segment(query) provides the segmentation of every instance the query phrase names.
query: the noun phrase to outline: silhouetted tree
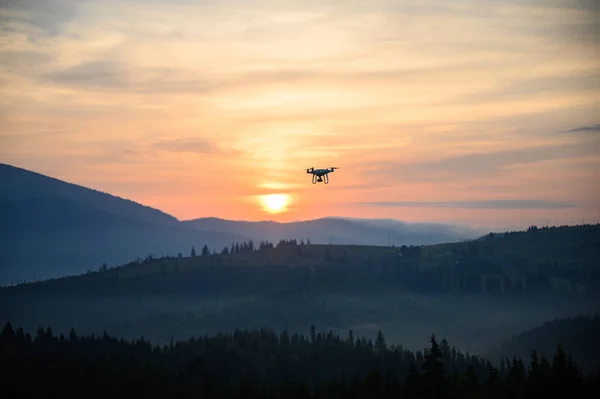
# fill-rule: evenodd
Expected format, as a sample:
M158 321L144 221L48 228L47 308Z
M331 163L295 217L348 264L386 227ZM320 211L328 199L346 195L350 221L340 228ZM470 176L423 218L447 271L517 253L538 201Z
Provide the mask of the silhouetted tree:
M427 353L425 354L422 368L425 372L424 377L424 386L427 397L436 398L440 398L444 396L444 380L446 372L441 361L442 353L435 338L435 333L430 338L430 343L431 345Z

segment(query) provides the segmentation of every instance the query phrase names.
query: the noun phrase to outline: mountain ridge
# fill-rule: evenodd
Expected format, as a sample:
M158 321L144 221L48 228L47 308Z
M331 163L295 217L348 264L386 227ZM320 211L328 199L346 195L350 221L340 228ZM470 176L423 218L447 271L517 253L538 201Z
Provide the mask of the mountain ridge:
M112 208L110 213L117 213L131 217L135 215L162 224L176 224L180 221L173 216L162 211L162 210L105 192L77 184L64 181L54 177L11 165L0 163L0 179L3 183L0 187L0 200L5 201L16 201L47 196L49 191L54 196L58 196L70 198L75 198L79 201L107 211L108 205L117 204L117 209ZM144 216L139 214L145 212Z

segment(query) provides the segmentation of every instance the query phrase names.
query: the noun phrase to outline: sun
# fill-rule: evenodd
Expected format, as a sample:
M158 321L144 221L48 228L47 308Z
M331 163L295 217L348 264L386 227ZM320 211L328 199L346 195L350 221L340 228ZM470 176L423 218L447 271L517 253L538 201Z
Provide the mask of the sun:
M284 212L287 208L290 202L290 196L286 194L269 194L267 195L261 195L260 199L263 205L263 208L268 212L273 213L277 213Z

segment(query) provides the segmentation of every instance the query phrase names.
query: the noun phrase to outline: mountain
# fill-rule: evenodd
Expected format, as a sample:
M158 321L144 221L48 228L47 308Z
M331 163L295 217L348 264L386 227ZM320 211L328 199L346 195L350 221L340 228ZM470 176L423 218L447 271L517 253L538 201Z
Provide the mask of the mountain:
M39 198L54 197L65 198L93 209L116 215L161 225L178 225L178 219L161 211L135 202L85 187L63 181L31 171L5 164L0 164L0 202L13 202L24 201Z
M234 232L257 241L265 240L277 242L281 239L309 240L315 244L366 245L417 245L423 245L447 242L455 242L462 238L475 238L479 232L447 225L435 224L411 224L398 221L363 219L355 219L331 217L305 221L282 223L267 221L251 222L226 220L212 217L195 219L181 222L185 225L198 230L207 231Z
M212 232L203 232L186 228L175 218L158 210L107 194L7 165L0 165L0 221L0 265L0 284L52 278L73 274L85 273L88 269L96 269L104 263L108 265L117 265L150 255L175 255L179 252L189 255L193 244L198 251L206 244L212 249L220 249L234 241L242 241L246 238L232 233Z

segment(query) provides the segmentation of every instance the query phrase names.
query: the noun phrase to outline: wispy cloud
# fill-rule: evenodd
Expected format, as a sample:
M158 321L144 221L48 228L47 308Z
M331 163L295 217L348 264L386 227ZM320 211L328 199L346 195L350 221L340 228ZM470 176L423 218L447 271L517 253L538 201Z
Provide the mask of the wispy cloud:
M379 176L387 179L393 177L395 181L441 181L454 178L461 179L467 179L477 176L491 178L498 177L498 174L513 166L559 159L577 158L597 155L598 143L571 143L535 146L527 148L520 148L504 150L470 153L438 159L380 162L375 162L364 166L369 169L369 177Z
M565 75L564 70L559 74L555 73L551 75L543 77L528 77L517 79L512 79L504 83L497 83L491 88L463 96L449 98L445 103L446 105L455 104L467 104L500 103L508 101L516 101L526 99L530 100L543 97L547 98L562 95L569 95L587 93L597 93L600 88L600 72L596 69L592 70L583 70L574 75Z
M197 204L221 217L264 218L254 203L244 202L245 194L279 190L295 194L292 218L327 216L346 200L383 202L397 198L413 203L422 200L488 198L536 198L550 203L493 203L469 209L441 205L420 213L406 207L346 207L348 214L406 218L443 217L483 209L490 218L506 218L505 208L525 216L540 211L561 215L583 211L578 208L551 207L550 202L578 203L580 197L591 198L596 177L589 166L598 164L598 141L597 130L600 55L599 2L591 0L490 0L476 1L314 0L299 1L185 0L76 0L20 1L0 1L0 159L83 184L101 181L104 188L117 187L115 194L155 204L181 218L201 216ZM312 185L303 170L307 167L341 166L328 185ZM194 185L170 198L164 190L195 180L212 189L209 194Z
M207 80L201 78L197 73L179 68L142 68L132 69L114 61L101 60L85 62L81 64L45 74L40 77L43 81L66 86L83 89L110 90L120 92L134 92L147 94L152 93L191 93L200 94L213 88Z
M499 209L503 210L532 209L560 209L577 207L577 204L544 200L517 200L506 199L504 200L490 200L468 201L447 201L443 202L421 201L408 201L358 202L352 204L368 206L397 207L422 208L454 208L477 209Z
M581 132L600 132L600 124L594 124L596 125L583 126L571 129L567 131L567 133L576 132L574 133Z
M0 4L0 17L5 20L9 19L13 20L22 21L40 29L46 35L54 36L60 34L65 23L71 21L82 14L77 5L78 1L71 1L49 0L42 1L34 0L3 0Z
M180 138L176 139L161 140L156 142L151 145L152 149L181 153L217 154L235 154L239 155L243 152L232 148L227 148L207 139L199 138Z

